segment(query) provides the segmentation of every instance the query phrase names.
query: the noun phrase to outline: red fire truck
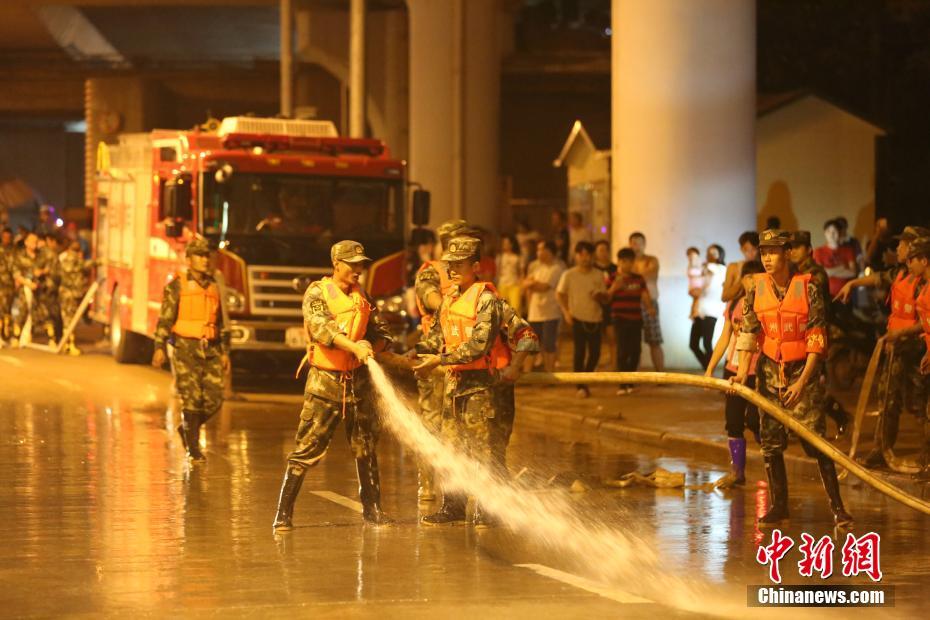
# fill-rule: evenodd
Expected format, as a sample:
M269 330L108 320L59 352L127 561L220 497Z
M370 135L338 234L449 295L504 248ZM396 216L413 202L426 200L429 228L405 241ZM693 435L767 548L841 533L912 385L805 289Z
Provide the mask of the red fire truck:
M182 267L185 243L195 234L202 234L218 246L216 267L222 274L231 328L233 354L302 352L306 342L301 317L302 294L309 282L331 272L329 248L336 241L350 238L362 243L373 260L362 282L399 335L407 329L401 294L405 281L406 186L404 161L393 159L381 140L340 138L331 122L243 117L227 118L210 129L164 130L118 136L118 143L98 147L95 186L95 254L101 265L99 275L103 280L94 303L93 318L109 325L113 354L119 362L142 361L151 347L164 285ZM428 212L428 196L423 191L414 196L418 213Z

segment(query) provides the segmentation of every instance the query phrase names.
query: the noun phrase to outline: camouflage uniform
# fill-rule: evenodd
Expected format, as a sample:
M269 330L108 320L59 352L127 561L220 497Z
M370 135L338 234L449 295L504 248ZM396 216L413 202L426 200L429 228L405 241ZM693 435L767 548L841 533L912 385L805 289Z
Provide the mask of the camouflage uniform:
M169 340L173 341L174 351L173 368L178 393L184 414L199 417L198 427L220 410L223 401L224 377L222 362L223 356L228 354L230 345L230 331L223 321L223 312L217 312L217 338L211 341L181 337L171 332L177 320L181 290L181 278L174 278L164 288L160 313L155 333L155 348L164 350ZM209 273L198 273L191 270L186 276L205 289L216 281Z
M424 378L417 378L419 410L423 424L432 432L438 435L441 429L443 396L444 390L444 375L437 373L432 373ZM421 304L425 307L427 298L433 293L441 294L440 276L436 269L433 265L429 265L416 275L415 284L415 293Z
M0 248L0 339L4 340L10 338L12 334L12 305L16 290L13 274L13 255L14 250L11 248Z
M59 259L60 282L58 295L62 322L65 329L69 325L83 298L86 291L86 275L93 262L85 260L79 251L67 250L60 254Z
M777 362L765 355L760 355L756 371L758 392L767 399L780 405L785 389L798 380L804 370L806 359L784 363ZM822 408L824 388L816 378L822 373L823 361L819 361L821 368L814 372L805 387L800 399L790 410L793 417L805 426L821 435L825 433L825 413ZM757 345L757 338L762 328L758 317L753 308L755 297L755 281L744 298L743 317L737 348L741 351L754 351ZM787 446L787 433L783 425L773 417L762 413L761 425L762 453L766 455L783 452ZM824 302L820 288L811 280L806 287L809 307L807 330L826 329ZM774 287L779 300L783 298L786 290ZM805 443L805 449L810 454L812 449Z
M379 420L371 405L370 374L366 366L344 373L310 366L305 387L303 405L296 437L297 448L287 456L289 463L305 468L313 465L323 457L340 420L345 419L346 435L355 458L374 455L380 429ZM343 333L327 305L319 282L314 282L306 290L302 304L304 322L311 341L331 347L335 336ZM392 342L389 327L373 306L364 338L377 349Z
M17 285L16 301L17 313L15 325L17 335L25 324L29 313L32 312L33 328L47 320L47 304L43 303L43 297L47 295L48 274L38 276L35 272L47 269L47 256L41 249L37 249L35 257L30 256L24 248L14 254L12 264L13 278L37 283L38 287L33 291L31 309L28 303L23 285Z

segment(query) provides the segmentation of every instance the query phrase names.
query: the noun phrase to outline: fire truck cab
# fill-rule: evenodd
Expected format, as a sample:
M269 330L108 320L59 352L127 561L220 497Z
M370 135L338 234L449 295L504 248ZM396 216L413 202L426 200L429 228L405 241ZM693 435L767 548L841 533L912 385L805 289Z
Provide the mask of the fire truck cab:
M184 268L184 246L195 233L207 237L217 248L215 268L219 272L231 330L233 354L303 352L306 342L300 305L307 284L331 272L330 245L345 238L360 241L373 260L362 283L399 335L405 334L407 324L401 292L405 283L406 186L404 161L393 159L381 140L340 138L332 122L244 117L232 117L211 129L166 130L120 135L116 144L98 146L95 185L95 251L102 283L96 296L92 317L108 325L114 357L121 362L141 361L150 350L165 284Z

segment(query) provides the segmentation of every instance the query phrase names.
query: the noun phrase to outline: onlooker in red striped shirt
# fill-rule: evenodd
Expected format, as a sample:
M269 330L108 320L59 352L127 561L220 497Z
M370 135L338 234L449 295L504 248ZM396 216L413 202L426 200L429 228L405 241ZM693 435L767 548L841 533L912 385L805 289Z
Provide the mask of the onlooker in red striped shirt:
M623 248L617 253L618 265L616 274L612 277L608 291L616 344L616 370L623 372L633 372L638 368L640 360L644 310L654 317L656 311L645 279L640 275L633 272L633 267L636 256L631 248ZM626 394L632 391L632 386L622 384L616 393Z

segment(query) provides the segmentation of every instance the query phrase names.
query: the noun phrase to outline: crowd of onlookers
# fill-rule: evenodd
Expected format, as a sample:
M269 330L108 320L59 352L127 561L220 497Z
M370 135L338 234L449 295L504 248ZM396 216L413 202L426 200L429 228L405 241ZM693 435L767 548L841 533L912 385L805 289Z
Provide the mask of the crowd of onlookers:
M538 370L554 371L558 357L559 335L564 325L571 334L573 343L573 371L584 372L596 370L604 347L611 367L624 372L638 369L643 341L647 345L654 369L664 371L663 339L660 325L658 280L659 259L646 253L646 236L638 231L628 237L628 245L613 252L608 240L595 240L590 227L586 226L580 213L554 211L547 236L539 233L524 221L518 221L515 232L492 239L490 233L484 233L485 249L481 264L484 279L495 283L500 294L530 322L541 341L542 353L533 361ZM761 272L758 232L748 231L739 236L740 260L727 263L725 249L717 242L703 249L687 247L687 287L692 300L690 311L691 328L689 347L702 368L707 368L713 359L718 323L726 323L731 302L742 297L744 276ZM824 244L812 249L814 260L828 272L831 294L835 294L865 267L881 268L884 261L894 262L894 243L885 220L877 221L875 233L866 251L849 233L846 218L838 217L823 224ZM414 234L414 264L431 259L428 253L437 241L431 231L419 228ZM589 396L588 387L579 384L576 392L580 398ZM765 228L780 228L778 218L770 218ZM628 393L633 388L621 385L617 393ZM417 316L411 301L410 315Z

